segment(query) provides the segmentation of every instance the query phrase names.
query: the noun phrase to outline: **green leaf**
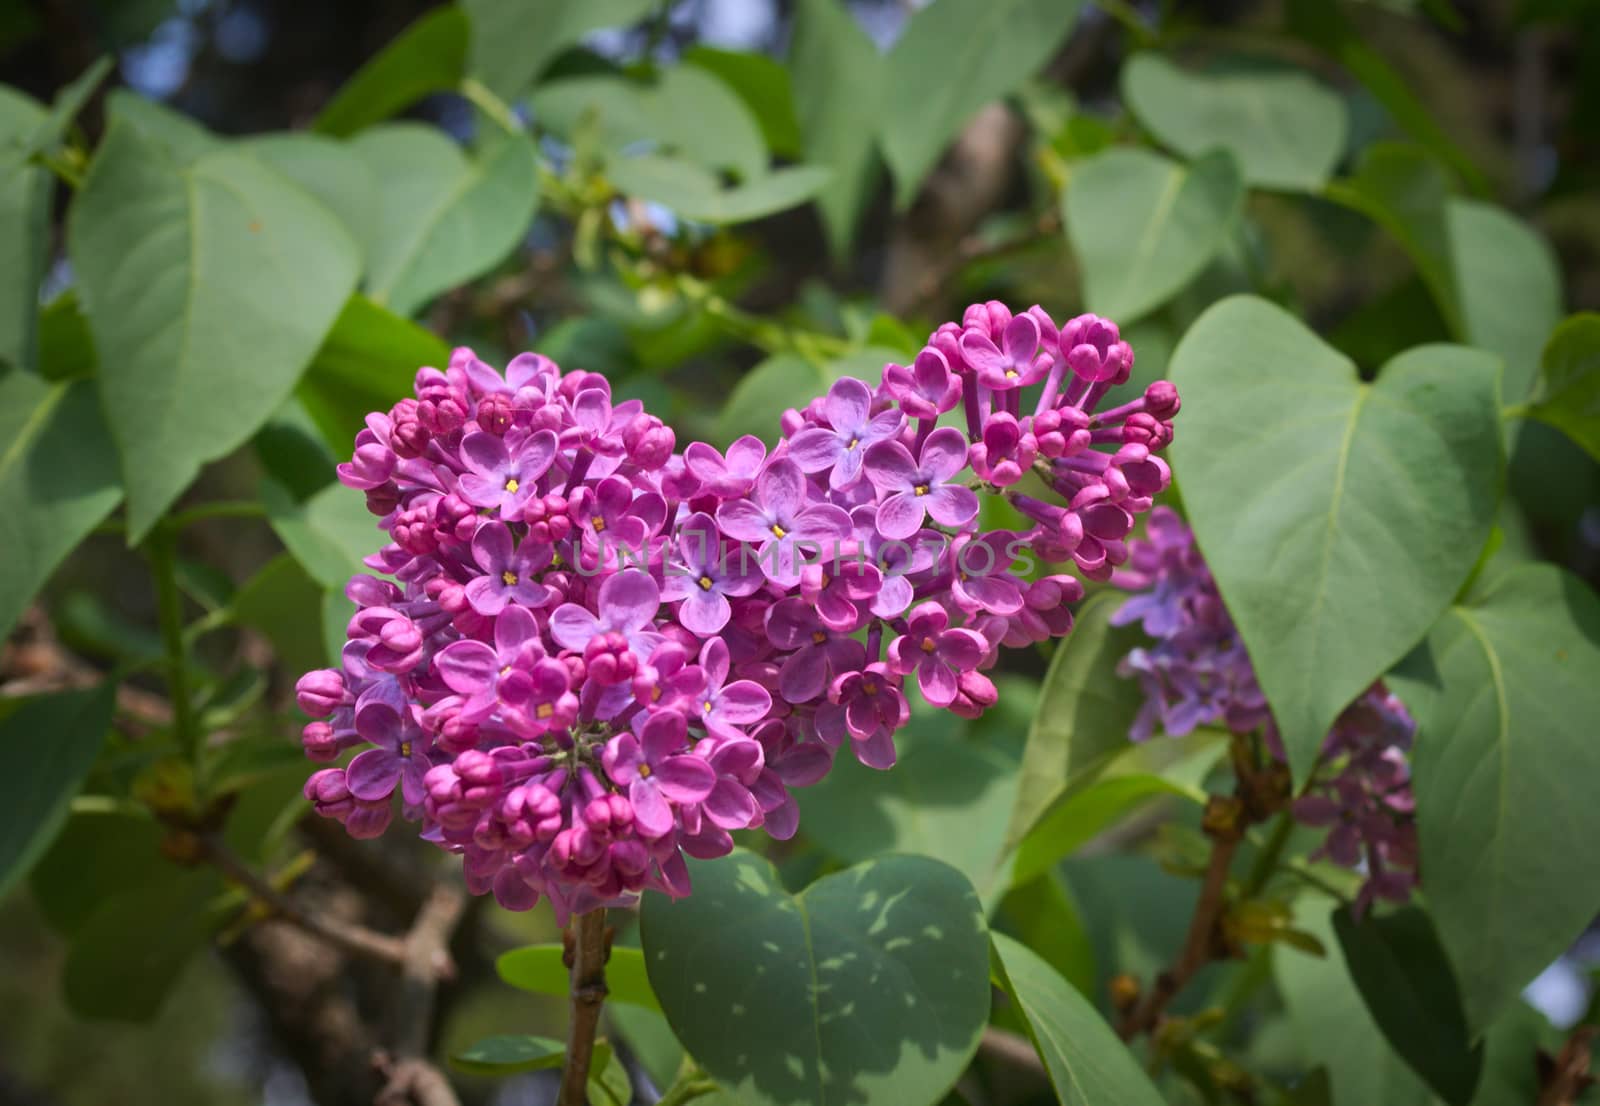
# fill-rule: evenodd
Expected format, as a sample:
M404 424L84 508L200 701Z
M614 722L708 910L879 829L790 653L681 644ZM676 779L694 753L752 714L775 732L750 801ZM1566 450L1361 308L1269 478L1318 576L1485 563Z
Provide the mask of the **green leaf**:
M218 891L217 875L207 870L182 870L169 866L154 882L101 900L74 934L61 977L67 1000L75 1012L87 1018L141 1023L155 1017L190 958L205 945L211 927L206 904Z
M656 0L584 0L580 2L509 0L461 0L472 25L468 71L503 100L514 100L539 76L558 55L594 30L635 23L657 7Z
M173 869L160 851L166 829L147 813L99 812L73 813L52 844L32 869L28 884L46 922L57 932L69 936L79 930L100 903L116 895L157 881Z
M1586 313L1570 317L1553 334L1544 349L1539 388L1527 414L1559 429L1600 462L1600 314Z
M1343 99L1303 72L1250 70L1210 75L1185 72L1154 52L1135 55L1121 70L1123 99L1145 127L1164 145L1187 158L1197 158L1215 147L1229 151L1237 162L1245 184L1266 188L1313 191L1323 186L1344 150L1348 123Z
M1483 1050L1470 1040L1456 979L1426 911L1412 905L1389 913L1373 914L1358 922L1347 907L1339 908L1332 920L1348 969L1373 1018L1393 1048L1451 1106L1466 1106L1472 1100L1482 1068Z
M884 155L895 179L895 206L905 209L949 143L980 108L1024 85L1053 55L1076 22L1083 5L1081 0L939 0L915 12L887 58L879 136Z
M451 1065L458 1070L474 1074L497 1076L561 1067L565 1058L565 1047L562 1042L543 1037L520 1035L497 1035L483 1039L450 1057Z
M92 375L98 362L87 320L80 309L75 291L69 289L40 310L38 331L39 351L37 370L40 376L49 381L67 381ZM108 451L114 469L115 463L114 451Z
M285 132L255 136L237 145L293 181L319 200L338 218L359 244L370 240L375 219L373 196L378 190L372 174L348 145L317 134Z
M1134 1057L1091 1003L1032 950L1004 934L992 933L991 942L1001 984L1021 1010L1034 1046L1044 1064L1059 1101L1066 1106L1098 1106L1112 1102L1122 1106L1162 1106L1164 1100Z
M764 54L719 49L698 44L684 54L683 63L704 69L718 78L736 93L757 121L766 147L778 157L797 159L802 155L802 144L789 73L780 63Z
M874 139L875 122L883 97L887 66L843 0L801 0L796 6L788 61L793 80L795 105L807 163L832 169L832 177L815 199L835 260L846 257L865 206L869 201L879 172Z
M569 970L563 962L563 946L559 944L543 944L516 949L499 955L495 968L503 982L533 993L564 996L570 992ZM659 1012L661 1008L647 976L643 954L639 949L615 945L606 966L607 1001L626 1003Z
M316 118L312 130L342 138L388 118L430 93L457 89L466 71L469 29L469 18L460 7L446 6L424 13L357 71Z
M29 97L8 87L0 87L0 367L7 365L31 369L36 362L37 324L40 284L43 279L49 243L49 220L52 183L49 171L30 163L32 137L48 119L45 109Z
M314 358L296 393L330 447L346 453L369 412L388 410L401 397L411 393L417 369L425 366L446 367L451 349L429 330L378 305L362 295L351 296Z
M1349 702L1419 641L1465 581L1492 526L1504 474L1496 384L1498 359L1481 351L1440 344L1418 347L1388 362L1372 385L1360 381L1355 366L1279 307L1252 297L1232 297L1212 307L1192 326L1173 355L1169 375L1184 397L1183 430L1170 452L1189 518L1280 727L1296 779L1304 780L1333 720Z
M359 264L359 249L323 206L287 179L248 155L225 151L205 155L179 168L134 126L115 116L70 214L68 250L101 360L98 382L110 429L120 451L129 504L129 541L137 543L206 464L243 444L290 391L354 286Z
M632 1080L626 1067L607 1042L597 1041L594 1047L587 1087L589 1101L595 1106L629 1106L633 1096Z
M284 553L273 559L242 586L232 605L237 622L262 632L271 643L279 661L291 670L304 671L327 664L321 627L323 588L313 580L292 554Z
M92 63L77 77L60 88L56 94L47 117L34 132L29 148L32 153L48 151L60 144L70 126L114 67L112 57L102 55Z
M1063 198L1065 224L1083 275L1087 307L1125 323L1160 306L1196 277L1221 250L1241 210L1243 191L1237 166L1226 152L1208 154L1186 167L1145 149L1116 146L1074 167Z
M56 567L121 501L116 455L109 440L91 380L49 383L24 372L12 371L0 377L0 467L0 548L5 548L6 571L0 575L0 637L6 635Z
M535 211L538 195L535 154L531 141L523 133L495 136L470 160L454 142L436 128L404 122L369 128L350 141L374 179L383 182L369 226L367 288L372 299L401 315L412 315L439 293L479 275L503 260L521 240Z
M650 154L611 161L607 175L621 191L660 203L687 218L707 223L730 224L745 222L794 207L814 197L830 178L829 170L810 166L778 169L727 189L707 170L683 160Z
M1519 402L1527 397L1539 373L1538 352L1561 318L1562 302L1560 271L1550 246L1535 230L1500 207L1475 201L1452 199L1446 209L1451 263L1464 331L1461 340L1499 354L1506 362L1501 391L1506 402Z
M1452 334L1460 338L1465 332L1452 256L1447 205L1449 182L1439 162L1417 147L1384 142L1366 148L1351 178L1328 184L1327 197L1364 214L1384 228L1407 252L1433 297Z
M92 765L111 723L116 685L110 680L91 690L61 693L24 700L0 720L0 751L9 767L0 783L0 811L4 811L0 829L0 899L16 880L25 874L54 839L67 819L69 805Z
M999 914L1005 929L1013 934L1057 971L1076 989L1088 997L1096 994L1097 972L1094 946L1078 904L1060 871L1050 871L1008 891L1000 905Z
M652 83L611 75L583 76L550 83L529 98L538 125L581 146L586 139L598 140L602 152L613 158L646 149L675 155L714 173L727 172L746 182L759 177L767 170L768 154L757 120L732 88L704 69L680 66L667 69Z
M717 420L716 438L723 447L744 435L753 435L765 441L771 439L785 408L802 408L814 398L824 393L830 384L826 375L815 363L796 354L781 353L770 356L755 366L739 380Z
M1017 797L1006 835L1006 848L1015 848L1059 798L1092 777L1129 744L1128 735L1143 700L1137 681L1117 676L1116 663L1144 639L1137 626L1112 627L1107 619L1123 601L1121 596L1102 592L1090 598L1078 612L1072 633L1058 642L1043 683L1041 699L1028 734Z
M1436 925L1461 981L1469 1026L1478 1033L1515 999L1518 992L1577 937L1593 917L1594 888L1600 885L1600 853L1574 845L1600 836L1600 812L1589 785L1600 771L1600 746L1593 740L1593 722L1600 712L1600 601L1581 581L1551 564L1524 564L1493 575L1437 621L1424 645L1395 676L1393 685L1417 714L1419 729L1413 756L1420 851Z
M163 149L179 166L188 166L204 155L225 149L227 143L191 118L146 97L125 89L113 89L106 100L108 117L135 127L146 143Z
M352 575L370 571L361 564L363 558L377 551L388 540L378 528L377 519L367 511L364 495L335 482L298 504L282 487L267 479L261 484L261 498L267 509L269 523L287 548L317 583L341 593Z
M1016 762L991 747L962 740L915 738L901 741L902 753L892 771L884 772L864 767L851 756L839 757L827 779L798 793L802 821L808 837L836 858L851 864L887 853L912 853L938 858L963 873L986 901L997 886L1007 816L1015 801L1018 773Z
M935 1103L954 1083L974 1054L989 1013L987 935L977 894L956 870L925 857L887 857L826 876L795 897L785 891L772 864L738 849L727 859L690 863L694 894L676 901L652 893L642 905L642 939L651 982L676 1035L698 1062L740 1102L772 1104Z
M1138 774L1096 780L1057 804L1044 815L1018 844L1012 876L1013 885L1022 885L1046 873L1063 859L1143 803L1161 796L1179 797L1203 804L1206 792L1196 787L1158 776ZM1215 762L1215 753L1213 749L1207 753L1207 762Z
M1434 1100L1429 1090L1389 1046L1353 984L1329 916L1332 910L1326 899L1306 897L1296 903L1295 927L1316 937L1327 953L1320 958L1282 944L1273 948L1274 972L1305 1067L1323 1066L1332 1080L1333 1103L1363 1106L1429 1106Z
M1340 63L1368 89L1400 127L1458 173L1476 193L1487 193L1488 185L1482 173L1445 132L1428 108L1417 99L1402 79L1349 20L1339 4L1323 0L1287 0L1288 29Z

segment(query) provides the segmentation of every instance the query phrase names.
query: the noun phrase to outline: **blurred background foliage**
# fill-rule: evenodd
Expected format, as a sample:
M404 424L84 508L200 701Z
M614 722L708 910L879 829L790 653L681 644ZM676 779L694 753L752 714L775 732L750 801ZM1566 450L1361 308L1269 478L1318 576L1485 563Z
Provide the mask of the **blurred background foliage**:
M1148 381L1201 310L1229 292L1252 291L1285 305L1370 373L1396 352L1426 340L1471 340L1507 356L1507 403L1524 399L1555 318L1600 299L1600 6L1581 0L1125 0L1002 4L990 23L963 22L986 6L954 0L608 0L568 4L474 0L0 0L0 79L46 105L106 56L110 77L86 84L45 157L69 181L115 115L183 161L243 136L314 128L360 152L341 169L295 139L251 139L253 153L308 188L353 231L364 252L364 293L340 305L292 399L207 463L178 505L259 500L265 517L196 518L177 561L190 614L220 613L197 649L206 728L236 738L213 769L231 779L230 841L330 911L398 932L418 907L432 851L399 835L354 847L328 826L300 822L292 681L343 637L342 580L373 542L368 518L325 490L363 415L408 391L412 369L466 343L495 363L526 347L601 373L676 427L681 442L772 433L778 415L846 374L874 376L885 360L908 361L932 326L984 298L1118 314ZM136 818L84 800L31 879L0 902L0 1103L370 1102L369 1024L381 1025L386 983L297 933L233 922L215 877L176 867L147 871ZM790 885L882 850L905 847L950 859L998 902L1008 879L993 869L1045 660L1029 654L1006 677L1000 708L976 727L930 712L886 786L864 788L852 763L806 797L805 832L784 858ZM1146 797L1085 815L1097 836L1052 879L1029 883L999 905L1011 928L1097 1000L1116 972L1150 976L1180 940L1194 886L1163 874L1194 865L1196 806ZM7 695L52 690L160 656L155 592L120 534L94 532L61 565L36 603L25 580L0 668ZM1600 580L1600 465L1552 428L1513 423L1512 493L1501 519L1507 545ZM544 912L519 917L479 902L455 946L461 977L442 993L441 1055L497 1032L561 1033L562 1003L504 987L492 968L499 951L558 937ZM1309 972L1251 1008L1253 1034L1230 1037L1268 1073L1303 1065L1284 1010L1305 1029L1363 1017L1347 981ZM79 378L102 358L76 305L62 219L50 218L37 345L5 350L54 380ZM139 737L165 725L159 682L137 674L124 686L113 743L90 775L89 797L192 785L154 772ZM612 1012L633 1062L660 1085L678 1060L660 1017L621 1006ZM1203 742L1127 754L1114 776L1209 762ZM460 1078L474 1101L539 1101L547 1074L506 1082ZM1548 1010L1584 1017L1588 986L1574 968L1542 982ZM1047 1088L996 1070L982 1092L995 1102L1047 1101ZM119 916L91 915L83 899L119 886L146 896ZM1378 1073L1370 1103L1411 1101L1414 1081ZM1239 95L1280 116L1272 126L1238 132ZM1255 989L1270 968L1262 956L1215 985ZM182 478L129 508L154 518L188 481ZM1372 1068L1356 1039L1324 1065ZM209 918L194 902L222 912L221 947L204 953ZM1549 1029L1532 1013L1518 1031L1543 1040Z

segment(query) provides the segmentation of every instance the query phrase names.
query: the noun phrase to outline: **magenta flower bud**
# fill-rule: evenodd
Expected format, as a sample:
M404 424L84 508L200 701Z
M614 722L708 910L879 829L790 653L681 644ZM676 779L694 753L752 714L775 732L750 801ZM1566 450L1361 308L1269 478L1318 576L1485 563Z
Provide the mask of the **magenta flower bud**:
M623 433L623 440L629 460L643 470L653 471L662 467L673 452L676 442L674 432L664 425L660 419L649 415L642 415L628 424Z
M792 437L808 425L808 421L803 413L793 408L789 408L784 411L780 417L780 433L786 438Z
M317 762L329 762L338 758L344 746L335 736L335 732L329 723L322 721L314 721L303 727L301 737L303 750L308 759Z
M431 435L440 436L454 432L464 425L470 413L470 399L446 381L440 380L430 383L418 392L417 419Z
M992 681L981 673L976 671L963 672L958 681L958 692L950 707L953 712L962 717L976 719L997 702L999 693Z
M478 425L482 430L498 437L503 437L513 424L515 414L512 398L504 393L496 393L484 397L479 403L475 417Z
M637 670L637 660L630 650L626 639L622 634L612 631L593 638L585 646L583 654L587 672L587 678L605 686L609 686L630 681Z
M1157 420L1168 421L1178 413L1181 407L1181 402L1176 387L1168 380L1158 380L1148 385L1144 394L1146 412Z
M319 813L326 813L325 808L342 807L352 799L346 782L345 770L338 768L319 770L310 776L303 788L303 796L318 808Z
M1122 341L1116 324L1093 314L1084 314L1071 320L1061 328L1058 345L1061 356L1075 375L1083 381L1119 383L1127 379L1133 363L1133 349Z
M625 839L609 845L608 856L610 866L622 876L639 876L644 874L649 867L650 857L643 844L636 839Z
M296 700L302 712L313 718L322 718L332 714L335 709L353 701L346 688L341 672L330 669L321 669L306 673L296 682Z
M410 398L399 401L388 414L392 424L390 441L391 447L400 458L417 458L424 454L432 436L422 425L418 416L418 402Z
M970 305L964 312L962 323L963 330L976 331L992 341L997 341L1013 318L1012 313L1008 307L998 301L991 300L985 303Z

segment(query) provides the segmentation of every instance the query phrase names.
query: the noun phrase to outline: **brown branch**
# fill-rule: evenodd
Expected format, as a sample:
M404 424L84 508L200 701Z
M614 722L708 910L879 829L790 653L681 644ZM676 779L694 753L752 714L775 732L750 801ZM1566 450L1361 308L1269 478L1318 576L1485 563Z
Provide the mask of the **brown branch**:
M408 946L405 940L311 911L280 892L265 878L249 866L215 833L197 834L199 856L215 866L229 879L243 888L274 917L281 919L347 953L395 965L404 965Z
M607 991L605 980L605 964L609 956L611 933L606 927L604 909L598 909L575 917L565 934L565 960L570 971L570 1019L568 1041L561 1085L557 1101L558 1106L585 1106L586 1089L600 1014Z
M1592 1043L1600 1028L1590 1025L1579 1025L1555 1058L1541 1052L1538 1057L1540 1072L1541 1090L1535 1106L1574 1106L1585 1090L1596 1081L1590 1074L1592 1062Z
M979 1052L1008 1066L1032 1072L1042 1077L1047 1075L1045 1067L1034 1046L1026 1037L991 1025L985 1028L979 1043Z
M374 1100L377 1106L460 1106L460 1100L446 1077L435 1065L419 1057L410 1057L395 1059L384 1053L379 1053L374 1059L375 1066L386 1081Z
M1226 908L1226 890L1229 873L1246 825L1242 801L1218 796L1212 798L1206 810L1205 826L1212 839L1212 846L1204 881L1181 952L1173 965L1160 973L1151 988L1122 1019L1116 1029L1125 1041L1154 1028L1163 1016L1168 1005L1201 968L1227 951L1220 924Z

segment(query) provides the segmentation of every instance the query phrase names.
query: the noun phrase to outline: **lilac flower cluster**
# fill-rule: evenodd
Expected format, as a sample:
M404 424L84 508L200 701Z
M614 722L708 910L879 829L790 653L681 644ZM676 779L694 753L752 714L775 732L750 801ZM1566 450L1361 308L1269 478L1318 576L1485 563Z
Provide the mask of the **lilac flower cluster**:
M305 788L316 809L361 837L383 832L396 803L427 839L462 856L469 885L518 910L548 896L559 916L632 901L646 887L681 896L690 890L685 858L725 855L734 830L759 827L782 839L796 832L797 808L790 789L822 779L841 746L875 769L895 763L894 732L908 721L907 680L932 704L974 717L997 699L986 670L1002 649L1067 634L1083 585L1067 572L1024 576L1019 559L1065 562L1100 580L1128 558L1127 534L1171 476L1157 454L1171 439L1178 394L1162 381L1131 402L1095 414L1107 389L1127 379L1133 354L1112 323L1087 315L1058 328L1038 306L1018 315L991 302L938 329L910 366L888 365L877 387L846 377L802 411L786 411L776 449L746 436L723 453L699 441L677 453L674 433L634 401L616 402L604 377L525 353L500 373L461 348L445 371L421 369L413 397L369 418L338 478L363 493L389 539L345 591L357 606L339 668L310 672L297 684L307 756L329 764ZM1020 529L982 529L978 492L1006 495L1027 521ZM1031 473L1034 495L1012 488Z
M1261 729L1268 747L1282 761L1281 741L1245 648L1187 525L1171 510L1162 506L1150 512L1146 539L1132 541L1130 560L1111 578L1116 585L1135 592L1110 619L1114 625L1138 622L1155 643L1132 650L1119 664L1119 674L1139 678L1146 697L1130 736L1139 741L1159 732L1178 737L1204 725L1218 726L1238 735ZM1402 702L1378 682L1341 713L1325 740L1311 784L1292 806L1297 819L1308 826L1328 828L1327 836L1313 855L1365 873L1366 877L1356 905L1362 911L1375 899L1406 902L1417 882L1417 842L1408 758L1415 725Z

